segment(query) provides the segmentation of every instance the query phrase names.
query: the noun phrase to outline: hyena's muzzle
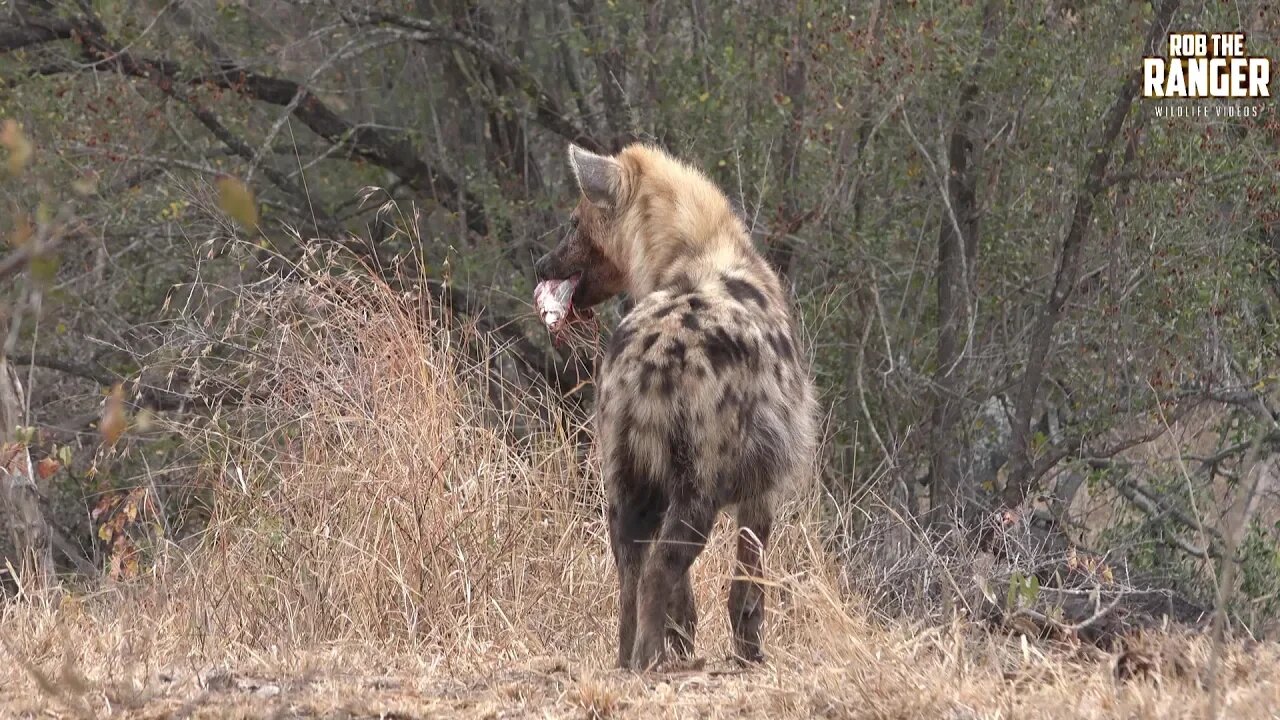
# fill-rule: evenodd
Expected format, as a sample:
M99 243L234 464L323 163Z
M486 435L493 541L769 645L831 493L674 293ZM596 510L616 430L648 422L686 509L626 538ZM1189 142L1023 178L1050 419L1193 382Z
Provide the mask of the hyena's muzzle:
M584 201L572 213L570 230L556 247L535 262L535 273L539 283L534 295L552 294L556 296L565 313L565 322L590 316L589 309L621 292L625 285L623 274L601 249L597 241L603 225L607 220L600 209Z

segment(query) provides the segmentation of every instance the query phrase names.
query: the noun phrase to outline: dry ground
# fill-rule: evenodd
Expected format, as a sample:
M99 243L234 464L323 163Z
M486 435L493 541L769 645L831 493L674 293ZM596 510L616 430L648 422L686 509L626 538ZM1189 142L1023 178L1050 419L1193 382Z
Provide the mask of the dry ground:
M1216 653L1207 639L1174 633L1151 635L1123 654L990 632L956 615L915 620L878 618L864 600L882 589L851 586L850 560L830 552L813 493L797 489L770 552L769 664L743 673L723 658L729 646L724 608L731 530L724 522L694 572L702 620L698 645L705 667L642 676L612 670L615 592L593 459L579 457L562 417L546 404L508 392L496 413L494 387L478 380L489 355L459 331L421 322L417 304L359 277L324 272L299 285L258 288L242 298L229 332L210 334L202 322L174 328L173 347L217 348L196 356L246 358L204 370L204 377L247 380L254 402L224 408L217 421L174 427L193 451L183 475L207 491L210 516L199 534L177 544L151 537L143 573L134 579L0 604L0 717L358 717L879 718L1192 717L1275 718L1280 704L1280 653L1274 645L1229 644Z
M727 661L714 660L702 668L641 675L608 669L606 642L594 637L595 650L580 657L525 655L515 649L475 649L469 657L455 657L425 648L418 655L404 649L383 651L373 643L341 644L286 651L268 645L198 649L195 644L162 646L175 638L150 639L160 631L92 619L68 620L67 611L9 612L3 626L11 656L23 660L0 669L0 717L258 717L697 718L747 717L770 718L1211 718L1214 704L1206 687L1209 647L1205 641L1156 636L1144 644L1156 652L1113 656L1083 648L1022 642L955 623L947 627L915 628L871 624L835 613L788 641L765 667L743 671ZM1271 646L1226 651L1217 685L1224 690L1219 718L1272 718L1280 707L1280 657ZM1116 680L1116 662L1152 662L1148 674L1122 682Z

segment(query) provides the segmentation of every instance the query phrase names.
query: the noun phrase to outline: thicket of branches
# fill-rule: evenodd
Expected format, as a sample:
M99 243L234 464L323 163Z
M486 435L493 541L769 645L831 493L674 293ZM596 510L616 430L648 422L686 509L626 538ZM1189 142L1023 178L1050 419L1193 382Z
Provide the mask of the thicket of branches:
M29 450L48 526L43 533L62 571L126 573L146 552L120 543L130 504L154 503L168 533L192 532L203 522L193 449L168 427L209 422L255 384L218 374L220 357L171 346L173 321L198 306L212 332L236 321L235 288L290 272L291 263L331 241L345 245L345 257L428 297L454 321L473 324L493 341L494 402L512 384L551 393L575 413L590 411L590 351L552 347L528 310L533 260L558 239L574 195L563 157L568 141L605 152L637 139L659 143L705 168L738 202L760 246L797 292L829 421L822 480L836 543L878 534L886 518L944 532L958 523L998 556L1009 526L1030 527L1063 563L1078 552L1213 606L1219 570L1238 588L1237 618L1256 629L1274 614L1280 586L1274 458L1279 447L1280 117L1158 119L1138 94L1140 57L1160 53L1168 27L1238 27L1261 55L1280 29L1266 2L1085 3L1024 0L949 3L571 0L566 3L304 1L15 0L0 9L0 104L7 160L0 265L0 357L26 391L19 419L6 421L7 447ZM101 426L120 413L132 422L106 449ZM6 555L20 559L29 535L14 531Z

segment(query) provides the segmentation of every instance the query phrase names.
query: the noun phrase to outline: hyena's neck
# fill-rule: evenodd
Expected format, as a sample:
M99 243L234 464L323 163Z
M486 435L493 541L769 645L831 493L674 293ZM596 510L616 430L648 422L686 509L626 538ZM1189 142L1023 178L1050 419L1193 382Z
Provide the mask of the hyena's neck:
M638 301L653 292L661 290L687 291L715 281L726 272L734 269L753 266L755 253L745 232L734 228L726 228L710 237L698 239L668 238L661 242L643 242L636 244L640 251L633 253L629 276L631 297Z
M631 168L636 181L626 203L627 208L617 227L620 253L616 263L628 279L629 295L638 301L657 290L680 285L701 286L736 265L753 264L752 257L758 260L745 226L721 190L699 172L660 153L640 148L624 154L624 164Z

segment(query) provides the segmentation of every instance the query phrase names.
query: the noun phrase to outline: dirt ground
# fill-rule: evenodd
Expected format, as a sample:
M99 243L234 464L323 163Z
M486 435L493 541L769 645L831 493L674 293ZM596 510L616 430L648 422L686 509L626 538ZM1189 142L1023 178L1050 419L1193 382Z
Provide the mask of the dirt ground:
M1225 691L1220 703L1213 700L1203 667L1192 666L1194 660L1141 653L1114 655L1060 648L1048 654L1028 644L1024 664L1002 672L990 663L995 657L948 660L938 646L910 664L899 648L884 648L881 666L867 660L839 667L811 665L794 659L746 670L725 659L648 675L600 668L599 663L551 656L494 666L491 671L451 671L447 658L436 658L414 670L401 659L388 672L370 672L370 657L353 657L345 668L342 653L284 663L271 672L266 669L279 661L266 658L245 662L245 671L216 667L166 667L111 677L96 671L91 679L73 667L25 668L20 675L8 671L0 688L0 717L29 718L523 718L1106 718L1272 718L1280 716L1277 651L1269 647L1227 656L1217 680Z

